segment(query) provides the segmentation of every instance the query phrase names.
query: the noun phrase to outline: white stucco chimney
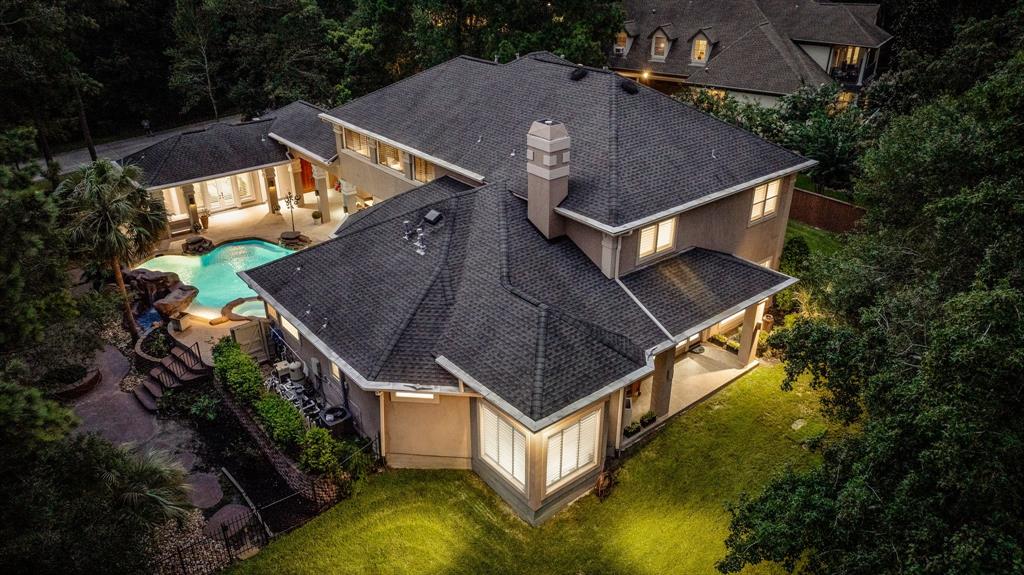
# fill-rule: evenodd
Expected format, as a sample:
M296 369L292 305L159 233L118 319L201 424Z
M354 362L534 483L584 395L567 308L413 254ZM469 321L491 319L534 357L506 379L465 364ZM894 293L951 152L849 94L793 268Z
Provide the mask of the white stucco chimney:
M570 138L564 124L554 120L547 119L533 122L527 136L528 208L528 218L548 239L564 235L564 219L553 211L568 195L570 149Z

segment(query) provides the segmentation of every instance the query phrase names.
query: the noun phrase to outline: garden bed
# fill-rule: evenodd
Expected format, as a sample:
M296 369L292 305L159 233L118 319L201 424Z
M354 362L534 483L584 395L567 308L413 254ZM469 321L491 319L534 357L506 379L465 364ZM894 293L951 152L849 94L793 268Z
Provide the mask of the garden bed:
M103 379L100 371L94 368L90 369L80 365L71 365L57 368L48 372L37 383L52 396L59 399L68 400L79 397L91 390Z

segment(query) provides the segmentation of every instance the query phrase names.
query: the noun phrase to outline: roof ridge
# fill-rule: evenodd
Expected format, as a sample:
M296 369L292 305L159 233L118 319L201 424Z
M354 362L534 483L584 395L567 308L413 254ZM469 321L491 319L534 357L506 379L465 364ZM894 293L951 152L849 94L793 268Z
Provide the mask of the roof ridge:
M840 4L845 13L851 18L866 38L871 38L872 36L864 27L859 18L850 10L848 6L844 4Z
M350 230L342 227L350 221L347 218L336 231L333 239L345 237L354 233L359 233L367 230L401 218L413 211L421 209L427 206L454 198L474 193L488 186L478 186L456 191L448 191L449 197L443 200L429 202L418 207L410 209L394 216L390 217L356 230ZM356 213L365 214L358 219L352 221L352 223L357 223L376 212L383 203L383 201ZM407 194L415 191L446 178L454 182L462 183L447 175L445 175L426 184L421 185L402 193ZM324 244L320 244L305 249L308 250Z
M535 335L536 339L535 349L533 383L531 387L530 410L530 416L534 419L538 418L538 414L542 412L543 406L542 402L544 385L546 380L546 345L548 306L544 304L539 304Z
M618 145L618 103L619 93L623 91L619 87L619 82L613 81L609 94L609 130L611 133L608 158L608 163L613 167L609 172L610 183L609 184L610 189L617 189L619 180ZM609 208L609 221L618 221L620 201L619 202L620 194L612 194L612 204Z
M159 174L171 155L170 153L165 153L163 158L162 158L154 171L156 173L147 177L151 179L151 182L154 176ZM174 141L171 145L171 152L177 147L181 140L181 134L178 134L168 139L174 139ZM167 141L166 139L149 147L157 146L160 143ZM143 174L144 178L143 179L147 178L145 174ZM148 147L143 150L150 148Z
M452 222L456 217L456 210L450 210L447 219L448 238L442 249L442 253L437 265L431 275L430 281L426 282L426 286L422 291L407 315L402 322L399 328L395 330L390 342L386 346L374 365L369 366L368 375L373 378L377 378L387 361L392 355L399 341L420 308L429 293L436 283L447 263L453 232ZM444 203L451 202L455 196L450 196Z

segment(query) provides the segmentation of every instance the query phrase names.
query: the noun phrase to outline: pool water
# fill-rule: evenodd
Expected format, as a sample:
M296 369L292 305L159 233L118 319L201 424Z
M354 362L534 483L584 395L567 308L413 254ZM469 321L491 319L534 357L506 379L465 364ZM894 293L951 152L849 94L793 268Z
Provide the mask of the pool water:
M233 309L233 312L238 315L254 317L266 317L266 310L263 301L247 301L240 304Z
M244 240L222 244L206 254L200 256L184 255L168 255L152 258L136 266L151 270L177 273L182 282L199 288L198 295L186 311L205 317L218 317L222 307L234 299L255 296L254 292L237 276L237 272L254 268L289 255L292 251L272 243L260 240Z

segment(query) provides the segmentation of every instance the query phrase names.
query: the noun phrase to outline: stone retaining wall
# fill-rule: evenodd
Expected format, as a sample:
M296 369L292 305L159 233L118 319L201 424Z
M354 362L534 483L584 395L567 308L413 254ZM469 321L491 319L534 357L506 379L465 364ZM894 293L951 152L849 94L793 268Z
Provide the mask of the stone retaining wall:
M238 403L219 383L215 383L223 398L225 403L235 415L239 422L250 434L263 454L290 488L301 494L306 499L318 505L324 506L335 502L338 498L337 486L328 479L310 476L299 468L296 462L276 446L246 408Z

